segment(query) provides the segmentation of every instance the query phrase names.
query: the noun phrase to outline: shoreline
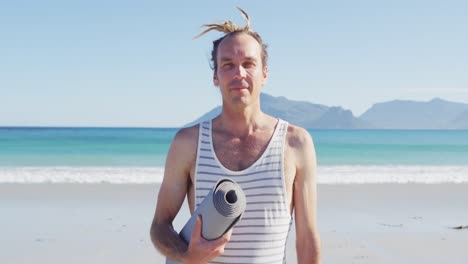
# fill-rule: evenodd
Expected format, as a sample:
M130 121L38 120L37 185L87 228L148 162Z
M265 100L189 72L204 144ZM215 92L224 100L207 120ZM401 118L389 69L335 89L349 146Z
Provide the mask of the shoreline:
M47 184L51 183L56 184L68 183L75 184L99 184L103 183L116 184L159 184L163 181L164 167L153 166L153 167L132 166L122 167L115 166L111 167L87 166L44 166L10 167L0 166L0 184L12 184L16 183L23 184ZM468 183L468 166L448 166L442 165L438 166L408 165L350 165L328 166L323 166L317 167L317 180L318 184L331 184L335 185L346 184L462 184Z
M96 263L100 262L127 263L164 263L164 258L154 249L149 237L149 229L154 212L159 184L57 184L30 184L0 183L0 210L2 214L0 221L4 231L0 242L2 263ZM468 255L464 248L468 243L468 230L451 228L468 225L468 184L318 184L318 225L322 242L323 263L467 263ZM294 225L288 239L287 263L295 263ZM185 202L181 212L174 224L176 231L180 229L190 215Z

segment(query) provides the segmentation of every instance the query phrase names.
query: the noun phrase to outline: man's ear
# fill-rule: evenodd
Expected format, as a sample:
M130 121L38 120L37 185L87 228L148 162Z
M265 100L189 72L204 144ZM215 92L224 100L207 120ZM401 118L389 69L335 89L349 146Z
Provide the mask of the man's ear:
M219 85L219 80L218 80L216 72L214 72L213 77L213 82L216 87L220 86Z
M268 67L266 66L264 66L262 72L264 78L263 83L264 84L266 83L268 76Z

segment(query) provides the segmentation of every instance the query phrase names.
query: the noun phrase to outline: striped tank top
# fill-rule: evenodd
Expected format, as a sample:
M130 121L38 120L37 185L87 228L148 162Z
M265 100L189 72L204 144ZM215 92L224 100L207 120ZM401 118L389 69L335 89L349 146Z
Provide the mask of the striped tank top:
M198 206L220 178L227 177L237 182L245 192L247 204L245 212L241 219L234 228L230 241L226 244L224 253L216 258L209 263L216 264L226 263L233 264L286 263L286 243L292 221L287 200L283 168L285 139L288 123L280 119L266 149L259 159L246 169L239 171L232 171L224 167L218 159L214 151L212 138L211 121L206 121L200 124L200 128L195 173L195 205Z

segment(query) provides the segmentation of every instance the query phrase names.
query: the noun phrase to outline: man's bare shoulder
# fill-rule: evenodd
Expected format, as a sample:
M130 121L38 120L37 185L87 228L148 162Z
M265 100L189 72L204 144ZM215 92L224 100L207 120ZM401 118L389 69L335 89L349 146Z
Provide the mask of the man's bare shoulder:
M315 149L312 137L309 132L305 129L301 127L289 124L286 139L287 146L289 149L288 153L290 153L290 158L295 161L297 168L303 168L312 160L316 160L315 153Z
M301 127L295 125L289 124L287 132L287 138L286 136L288 146L293 149L297 151L302 151L308 148L313 147L313 141L311 136L309 132L305 129Z
M179 142L185 144L189 143L190 144L197 144L199 131L199 124L195 125L194 126L181 128L176 134L174 138L174 142Z
M190 127L182 128L177 132L173 140L169 154L169 158L176 158L180 162L185 162L183 163L189 162L195 159L197 149L198 141L199 125L195 125Z

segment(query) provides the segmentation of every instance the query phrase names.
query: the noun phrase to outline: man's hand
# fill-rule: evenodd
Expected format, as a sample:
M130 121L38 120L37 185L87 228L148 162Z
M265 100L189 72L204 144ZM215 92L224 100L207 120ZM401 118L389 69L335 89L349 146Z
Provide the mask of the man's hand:
M220 255L223 254L225 245L229 242L232 233L232 229L218 239L209 241L203 238L201 234L202 224L202 220L200 214L197 218L188 248L186 252L183 257L183 264L203 264L208 262Z

